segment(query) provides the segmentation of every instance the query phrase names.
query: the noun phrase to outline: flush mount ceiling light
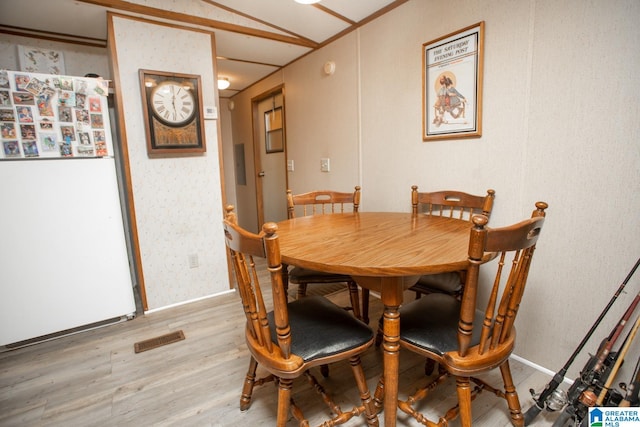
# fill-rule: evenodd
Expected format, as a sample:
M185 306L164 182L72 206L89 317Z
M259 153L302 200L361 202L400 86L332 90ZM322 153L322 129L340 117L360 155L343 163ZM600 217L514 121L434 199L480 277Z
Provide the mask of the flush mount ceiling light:
M320 2L320 0L294 0L298 3L303 4L314 4Z
M223 90L228 88L230 86L230 82L228 78L224 77L218 79L217 84L219 90Z

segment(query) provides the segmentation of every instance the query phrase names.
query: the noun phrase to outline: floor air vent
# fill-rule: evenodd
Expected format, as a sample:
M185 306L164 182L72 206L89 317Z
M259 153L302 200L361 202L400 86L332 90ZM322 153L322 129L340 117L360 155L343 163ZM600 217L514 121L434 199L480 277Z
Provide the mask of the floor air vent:
M142 341L134 344L135 353L139 353L176 342L186 339L183 332L184 331L180 330L175 332L170 333L154 338Z

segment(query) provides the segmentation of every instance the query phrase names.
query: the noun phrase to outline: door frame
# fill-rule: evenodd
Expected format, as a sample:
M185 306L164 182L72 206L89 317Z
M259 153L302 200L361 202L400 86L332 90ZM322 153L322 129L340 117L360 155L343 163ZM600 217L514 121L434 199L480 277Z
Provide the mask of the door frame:
M256 96L251 99L253 148L255 189L257 212L257 222L259 230L264 221L264 198L262 180L260 174L262 171L262 153L260 149L260 124L263 119L259 113L259 104L263 101L280 94L282 97L282 106L284 113L282 119L283 132L284 144L283 142L284 151L285 187L283 194L289 186L288 178L287 165L288 158L287 153L286 108L284 84L280 84Z

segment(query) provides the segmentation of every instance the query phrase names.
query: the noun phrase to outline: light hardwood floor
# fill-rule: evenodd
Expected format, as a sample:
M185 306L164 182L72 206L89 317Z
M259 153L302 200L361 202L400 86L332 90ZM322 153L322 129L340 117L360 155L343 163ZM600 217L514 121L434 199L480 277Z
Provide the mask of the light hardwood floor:
M137 317L133 320L0 353L0 426L197 426L266 426L275 424L276 391L272 383L255 389L251 408L245 412L239 411L239 399L242 382L248 366L248 352L244 343L244 315L237 295L233 293ZM351 408L359 399L347 364L332 365L329 379L316 376L343 408ZM483 392L474 403L474 427L511 426L505 402ZM528 388L541 389L550 377L513 360L512 369L524 410L532 404ZM327 410L325 405L302 379L294 383L294 396L313 426L320 424ZM401 351L400 393L403 398L414 391L415 385L424 380L423 360L407 351ZM432 416L451 406L455 399L455 384L451 384L424 401L423 410ZM185 340L140 353L134 354L134 343L177 330L185 332ZM372 392L380 375L382 358L381 350L372 348L363 357L363 364ZM378 300L372 297L371 323L375 325L382 308ZM542 413L533 426L551 425L555 414ZM416 421L399 412L397 426L419 426ZM342 291L327 296L338 303L347 300L346 292ZM344 426L364 426L362 418L354 419ZM457 420L450 425L459 426ZM296 425L295 419L288 425Z

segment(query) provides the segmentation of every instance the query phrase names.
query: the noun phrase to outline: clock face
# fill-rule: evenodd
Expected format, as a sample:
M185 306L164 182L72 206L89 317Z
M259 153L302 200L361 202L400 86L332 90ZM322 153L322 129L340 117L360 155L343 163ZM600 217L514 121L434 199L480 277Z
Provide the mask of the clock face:
M202 102L201 81L198 75L139 69L139 73L148 156L156 156L177 155L199 153L206 153L204 122L202 116Z
M181 126L189 122L194 118L196 110L196 105L194 96L191 90L186 86L177 82L171 81L166 81L159 84L151 93L151 107L154 114L161 122L169 126Z

